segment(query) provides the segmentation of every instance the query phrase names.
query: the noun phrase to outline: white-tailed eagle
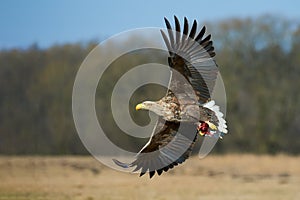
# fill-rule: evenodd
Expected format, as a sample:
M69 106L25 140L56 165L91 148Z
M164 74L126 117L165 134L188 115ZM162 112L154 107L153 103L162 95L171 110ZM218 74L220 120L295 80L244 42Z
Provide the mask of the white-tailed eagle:
M156 173L160 175L177 165L183 163L190 155L195 144L198 134L202 136L221 137L227 133L227 125L219 108L211 98L211 95L214 88L218 73L217 66L213 58L215 55L213 44L211 40L211 35L204 37L206 29L204 26L197 35L197 23L195 19L190 29L189 28L188 20L184 17L184 24L182 32L178 19L174 15L175 25L175 29L172 28L168 20L165 17L167 32L161 31L162 36L169 53L168 62L172 73L166 95L158 101L146 101L141 103L136 106L136 110L148 110L153 112L159 116L158 121L148 142L140 151L133 162L129 163L124 163L114 159L113 160L117 165L126 168L134 167L133 171L141 170L140 177L149 171L150 179Z

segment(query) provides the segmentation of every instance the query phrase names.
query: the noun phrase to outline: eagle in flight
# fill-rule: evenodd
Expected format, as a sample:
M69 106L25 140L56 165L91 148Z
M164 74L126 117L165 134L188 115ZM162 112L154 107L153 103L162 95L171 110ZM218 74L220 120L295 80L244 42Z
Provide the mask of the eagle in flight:
M214 88L218 73L218 68L213 58L215 54L211 35L204 37L206 29L204 26L197 35L197 23L195 19L189 31L189 21L184 17L184 24L182 32L178 18L174 15L175 25L175 29L172 29L169 21L164 17L167 29L166 31L161 30L161 34L169 53L168 62L170 67L171 75L167 92L163 98L157 101L145 101L135 106L137 110L148 110L158 115L158 120L150 138L146 145L142 148L136 156L134 161L130 163L124 163L114 159L112 160L119 166L125 168L133 168L134 172L140 170L140 176L149 173L151 179L156 172L159 175L182 163L190 156L198 135L212 137L220 138L227 133L227 125L219 108L211 98L211 95Z

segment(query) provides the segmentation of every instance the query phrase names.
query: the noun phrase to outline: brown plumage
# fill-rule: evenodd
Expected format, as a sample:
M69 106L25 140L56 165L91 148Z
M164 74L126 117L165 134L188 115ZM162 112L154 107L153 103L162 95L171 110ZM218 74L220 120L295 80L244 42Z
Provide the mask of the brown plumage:
M214 87L218 72L217 66L213 58L215 54L210 35L204 37L206 28L204 26L196 36L197 23L194 19L190 32L188 21L185 17L182 33L179 21L174 15L175 25L175 30L173 30L168 20L165 18L167 33L161 30L161 33L169 52L168 62L172 73L167 93L161 100L154 102L150 101L146 101L136 106L137 110L144 109L156 113L159 117L158 121L148 142L137 155L135 160L131 163L127 164L114 159L114 162L118 165L125 168L134 167L133 171L141 170L140 177L149 171L150 179L156 173L160 175L177 165L183 163L190 155L197 139L198 132L202 135L207 135L219 137L221 133L227 133L225 121L222 117L223 115L211 99L211 94Z

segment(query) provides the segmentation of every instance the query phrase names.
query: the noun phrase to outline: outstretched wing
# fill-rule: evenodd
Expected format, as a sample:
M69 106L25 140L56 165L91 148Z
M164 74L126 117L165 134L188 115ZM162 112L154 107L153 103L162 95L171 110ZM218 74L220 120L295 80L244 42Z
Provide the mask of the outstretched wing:
M185 123L171 122L163 120L160 116L154 129L151 137L147 144L145 145L137 155L135 160L131 163L127 164L114 159L113 161L118 165L124 168L135 167L134 171L141 170L140 175L141 176L148 172L151 179L156 172L160 176L164 171L166 172L179 164L183 163L190 155L195 143L197 135L195 131L196 126L191 124Z
M189 27L188 20L184 17L184 24L182 33L178 18L174 15L175 25L175 29L172 28L168 20L165 17L165 21L168 32L167 35L162 29L161 32L164 40L169 52L170 58L169 56L168 60L170 67L176 70L185 77L192 86L197 96L199 102L203 104L210 100L211 95L215 84L218 72L217 66L213 58L215 55L213 44L211 40L211 35L204 37L205 32L206 30L205 25L201 30L196 37L197 23L195 19L189 32ZM170 82L170 88L176 88L178 84L176 79L172 78Z

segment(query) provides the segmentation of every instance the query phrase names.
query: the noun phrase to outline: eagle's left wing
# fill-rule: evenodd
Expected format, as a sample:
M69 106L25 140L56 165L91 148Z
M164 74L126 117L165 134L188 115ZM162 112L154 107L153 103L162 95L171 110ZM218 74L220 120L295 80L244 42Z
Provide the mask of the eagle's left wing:
M174 15L175 25L175 29L172 28L169 21L165 17L165 21L167 29L167 34L161 29L161 33L170 55L168 59L169 65L170 67L178 72L183 75L193 88L194 91L197 96L199 102L203 104L209 101L211 97L212 92L214 88L218 73L217 65L213 58L215 55L213 44L211 40L211 35L204 37L206 29L205 25L196 36L197 24L198 23L194 20L190 31L189 26L188 20L184 17L184 24L182 33L178 18ZM169 89L176 90L181 83L177 83L178 79L177 81L174 77L170 80Z

